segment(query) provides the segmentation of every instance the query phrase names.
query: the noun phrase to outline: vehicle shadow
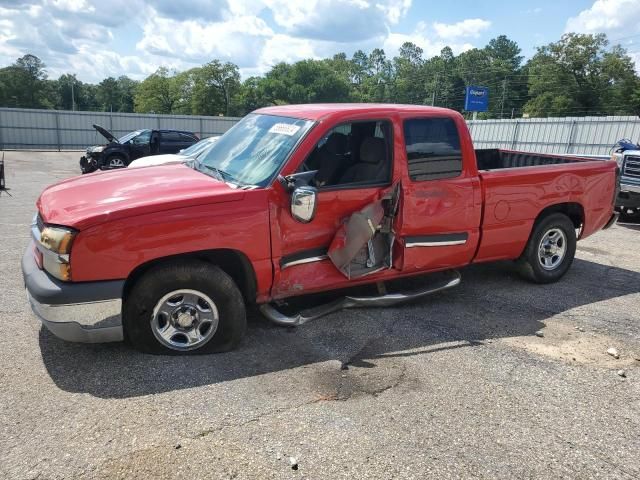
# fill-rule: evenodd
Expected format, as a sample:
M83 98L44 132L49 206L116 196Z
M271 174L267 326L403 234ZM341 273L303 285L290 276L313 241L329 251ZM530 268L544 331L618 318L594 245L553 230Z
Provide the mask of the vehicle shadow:
M223 354L194 356L157 356L141 354L124 344L87 345L66 343L56 338L45 329L41 329L39 339L43 360L49 374L58 387L66 391L87 393L102 398L127 398L230 381L332 360L355 365L374 367L378 357L424 355L449 348L473 348L489 339L531 335L544 327L543 321L556 314L584 305L640 292L640 273L577 259L569 273L561 282L550 285L535 285L519 280L509 262L468 267L462 271L463 281L460 286L415 303L393 308L341 311L295 329L274 326L254 312L251 316L247 337L237 350Z

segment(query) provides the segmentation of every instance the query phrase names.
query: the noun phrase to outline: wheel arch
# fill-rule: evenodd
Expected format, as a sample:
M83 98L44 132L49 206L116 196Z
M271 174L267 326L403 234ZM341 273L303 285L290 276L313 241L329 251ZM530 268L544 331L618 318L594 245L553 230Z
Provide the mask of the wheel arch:
M563 213L571 220L575 228L582 230L585 222L585 215L583 206L579 203L575 202L567 202L550 205L540 211L535 220L532 227L532 233L535 225L548 216L554 213Z
M521 251L519 257L523 254L531 238L538 223L550 215L557 213L561 213L567 216L571 221L576 229L580 230L579 235L577 235L577 240L581 237L584 226L585 219L584 208L580 203L574 202L566 202L549 205L540 211L531 225L531 227L528 238Z
M214 249L212 250L197 251L164 257L148 261L138 266L128 275L123 288L123 302L126 302L128 296L134 284L147 272L153 268L182 259L187 260L199 260L217 266L233 279L240 290L246 303L255 303L257 292L257 282L254 268L248 257L241 251L230 249Z
M123 149L118 149L111 151L106 153L106 154L104 158L104 164L107 165L110 159L115 156L122 157L124 160L125 166L129 164L131 160L130 157L129 153Z

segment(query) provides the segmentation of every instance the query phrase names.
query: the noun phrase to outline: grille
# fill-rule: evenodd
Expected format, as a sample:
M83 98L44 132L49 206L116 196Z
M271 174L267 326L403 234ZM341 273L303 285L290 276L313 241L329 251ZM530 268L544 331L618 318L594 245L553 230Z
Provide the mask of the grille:
M625 160L622 174L625 176L640 178L640 156L627 156Z

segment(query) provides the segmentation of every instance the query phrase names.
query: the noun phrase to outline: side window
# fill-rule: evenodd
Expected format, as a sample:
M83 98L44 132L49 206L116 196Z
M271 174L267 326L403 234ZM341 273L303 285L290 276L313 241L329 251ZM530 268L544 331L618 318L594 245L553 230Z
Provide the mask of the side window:
M449 118L424 118L404 121L404 129L409 175L412 180L419 181L459 177L462 171L462 159L459 136L456 126L453 120Z
M367 121L341 124L331 130L321 139L302 165L300 171L318 170L312 183L317 187L360 186L389 183L391 178L391 159L392 128L389 121Z
M187 134L184 134L180 133L179 136L180 141L183 142L193 142L197 141L195 138Z
M133 138L130 143L137 145L141 145L148 144L150 141L151 135L151 131L147 130L141 133Z
M168 132L161 132L161 140L164 142L179 142L180 140L180 135L176 132L166 131Z

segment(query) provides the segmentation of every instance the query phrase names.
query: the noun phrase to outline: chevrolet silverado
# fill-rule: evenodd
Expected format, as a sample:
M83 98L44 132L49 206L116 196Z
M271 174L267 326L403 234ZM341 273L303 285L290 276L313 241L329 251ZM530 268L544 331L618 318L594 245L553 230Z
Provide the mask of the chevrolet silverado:
M62 339L85 342L126 341L145 352L181 354L226 351L237 345L246 331L246 305L256 304L267 318L281 325L298 325L340 308L393 305L457 285L461 279L457 269L473 263L512 260L525 278L538 283L558 282L572 265L577 242L612 224L619 171L615 162L501 150L475 150L462 115L447 109L410 105L318 104L268 107L249 114L227 132L202 157L190 162L123 170L67 179L46 189L39 198L32 228L33 240L22 258L22 269L31 307L47 328ZM282 312L282 300L310 293L340 289L367 283L380 287L375 296L346 296L329 303L293 313ZM395 292L386 291L384 282L434 271L439 281L424 288Z

